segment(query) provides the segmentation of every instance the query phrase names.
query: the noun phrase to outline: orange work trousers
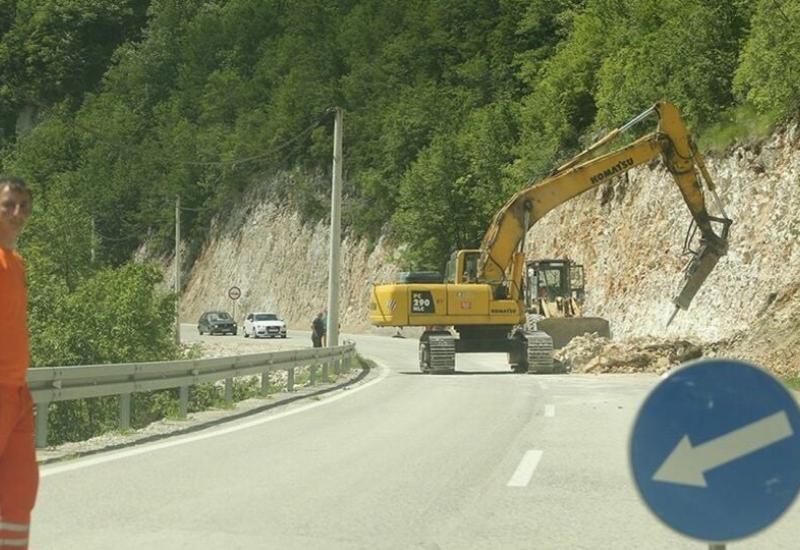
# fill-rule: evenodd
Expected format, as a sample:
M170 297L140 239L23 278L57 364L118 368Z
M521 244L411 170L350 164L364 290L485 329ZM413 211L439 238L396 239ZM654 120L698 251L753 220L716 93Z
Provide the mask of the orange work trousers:
M39 479L38 466L36 460L34 432L34 407L28 386L18 387L7 387L0 385L0 550L24 550L28 548L29 529L31 513L35 503Z

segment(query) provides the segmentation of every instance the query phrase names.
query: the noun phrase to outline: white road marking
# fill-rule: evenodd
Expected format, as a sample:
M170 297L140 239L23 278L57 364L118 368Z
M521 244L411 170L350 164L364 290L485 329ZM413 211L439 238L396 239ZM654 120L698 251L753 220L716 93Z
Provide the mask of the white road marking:
M385 366L379 365L381 371L377 379L354 387L345 391L341 390L337 394L330 397L322 396L320 401L315 402L287 411L266 417L258 418L252 420L205 432L194 435L180 436L160 442L109 453L83 459L76 459L68 463L49 466L42 466L40 470L40 477L45 477L89 467L160 450L228 434L277 420L312 409L332 403L367 388L384 380L390 372Z
M551 404L547 404L546 406L545 404L545 417L554 417L555 415L555 406Z
M507 484L508 487L526 487L529 483L532 476L544 452L540 450L527 450L519 465Z

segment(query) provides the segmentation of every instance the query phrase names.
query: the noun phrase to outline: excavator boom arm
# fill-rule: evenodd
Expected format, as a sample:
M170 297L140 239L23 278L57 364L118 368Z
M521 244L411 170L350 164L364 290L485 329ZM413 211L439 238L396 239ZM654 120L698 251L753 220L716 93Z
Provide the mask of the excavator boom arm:
M657 136L651 134L622 149L569 169L548 178L515 194L495 216L483 239L481 247L482 253L480 265L484 270L480 280L497 281L502 280L521 239L527 231L525 215L527 211L528 225L532 225L553 209L582 193L598 186L607 181L614 175L621 174L635 167L648 162L661 152L657 143Z
M711 218L706 209L703 192L694 167L700 168L709 188L714 189L700 156L695 150L685 126L676 108L668 103L660 102L624 126L615 130L561 167L550 177L515 194L495 216L482 241L478 273L479 280L491 283L505 280L514 255L528 228L554 208L569 200L661 155L670 172L673 176L684 200L706 243L720 256L725 254L727 230L730 220ZM660 121L658 129L619 149L603 155L590 157L598 148L618 138L621 133L650 113L655 113ZM712 220L726 222L722 235L716 235L711 224Z

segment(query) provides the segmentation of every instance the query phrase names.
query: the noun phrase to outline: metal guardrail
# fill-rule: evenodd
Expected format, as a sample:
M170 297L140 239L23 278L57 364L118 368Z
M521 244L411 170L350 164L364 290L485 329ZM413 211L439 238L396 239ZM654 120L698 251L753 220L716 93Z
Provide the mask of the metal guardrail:
M287 369L287 391L294 391L294 368L311 366L310 383L315 384L318 367L322 366L322 381L327 383L330 367L338 374L344 365L349 365L355 353L355 344L347 343L339 347L283 351L219 358L158 362L34 368L28 371L28 382L36 408L36 446L41 448L47 445L48 406L50 402L120 395L119 429L129 429L131 414L131 394L136 392L179 388L180 416L184 419L188 412L189 386L200 383L225 380L225 400L229 405L233 399L233 378L243 376L261 374L261 389L266 395L269 385L268 372Z

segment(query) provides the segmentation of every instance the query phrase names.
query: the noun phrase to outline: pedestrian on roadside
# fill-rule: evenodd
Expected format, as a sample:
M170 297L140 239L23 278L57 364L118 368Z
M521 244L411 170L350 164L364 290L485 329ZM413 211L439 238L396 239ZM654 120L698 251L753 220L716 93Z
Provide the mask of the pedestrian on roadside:
M317 315L312 322L312 333L311 335L312 339L313 347L323 347L323 340L325 332L324 314L321 310Z
M27 549L31 514L37 495L39 479L34 436L34 407L26 377L30 359L29 341L27 323L27 292L23 259L16 250L16 242L31 213L33 199L31 191L22 179L10 176L0 176L0 549Z
M322 312L322 320L321 343L321 347L327 347L327 309L325 308Z

